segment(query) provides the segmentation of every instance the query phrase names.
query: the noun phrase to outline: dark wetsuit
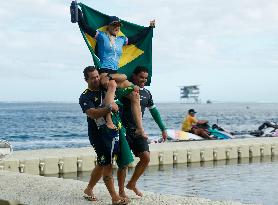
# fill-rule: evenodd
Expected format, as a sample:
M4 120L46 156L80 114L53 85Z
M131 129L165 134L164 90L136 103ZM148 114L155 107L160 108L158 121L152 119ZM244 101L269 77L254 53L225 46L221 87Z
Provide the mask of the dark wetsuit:
M139 156L137 155L145 151L149 151L149 146L147 140L141 136L139 136L135 135L136 126L131 109L131 103L129 99L125 98L122 99L123 106L121 114L122 123L126 129L127 135L126 135L129 145L135 156ZM152 96L149 90L148 90L144 88L142 90L141 88L139 92L140 96L140 102L142 115L143 117L146 108L152 108L154 105L153 101Z

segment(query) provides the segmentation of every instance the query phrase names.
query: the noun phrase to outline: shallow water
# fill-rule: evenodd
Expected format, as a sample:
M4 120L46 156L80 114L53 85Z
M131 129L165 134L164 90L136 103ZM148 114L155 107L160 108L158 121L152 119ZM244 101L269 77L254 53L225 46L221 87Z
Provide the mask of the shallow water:
M185 164L157 166L149 167L138 182L138 187L143 190L163 194L173 194L183 196L197 196L217 200L228 200L239 201L243 203L256 203L268 205L278 205L278 189L277 185L278 175L278 159L267 157L262 158L246 159L240 161L234 160L213 162ZM82 180L88 183L90 172L84 172L82 173L75 173L60 175L59 177ZM133 169L129 169L126 182L131 176ZM114 170L114 178L116 174L116 170Z
M81 147L90 146L87 134L87 124L85 115L82 113L78 103L0 103L0 140L6 140L10 142L15 150L22 150L48 148ZM209 104L189 104L165 103L163 104L156 104L159 110L167 128L179 129L188 109L193 108L198 112L196 116L200 119L208 119L211 124L217 123L224 128L232 131L255 130L260 124L266 120L278 122L278 104L239 103L227 104L229 103ZM143 122L146 131L150 138L157 138L161 134L159 128L152 119L150 113L146 110Z

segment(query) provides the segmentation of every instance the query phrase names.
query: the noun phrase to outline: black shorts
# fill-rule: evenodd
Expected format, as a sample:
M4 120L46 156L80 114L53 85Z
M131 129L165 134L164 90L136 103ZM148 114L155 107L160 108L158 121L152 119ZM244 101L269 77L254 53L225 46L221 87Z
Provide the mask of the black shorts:
M145 151L149 152L149 146L147 140L141 136L135 135L135 128L130 128L132 129L126 129L126 138L130 147L130 148L135 156L138 157L139 154L145 152Z
M113 70L108 68L100 68L99 71L100 75L102 73L114 74L117 73L117 70Z
M93 146L95 151L97 155L97 161L98 165L103 166L105 166L113 163L113 159L115 155L118 151L118 142L119 144L118 137L118 132L114 130L109 129L106 125L102 125L98 130L98 135L96 136L89 136L89 139L92 146Z

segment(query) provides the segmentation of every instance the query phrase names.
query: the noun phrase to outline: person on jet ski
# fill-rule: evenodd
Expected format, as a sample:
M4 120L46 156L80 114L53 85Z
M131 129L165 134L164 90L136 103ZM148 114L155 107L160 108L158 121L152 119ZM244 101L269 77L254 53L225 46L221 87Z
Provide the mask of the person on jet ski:
M207 125L208 121L206 120L198 120L195 115L197 112L193 109L189 109L188 112L188 114L184 120L182 124L182 131L189 132L202 137L206 139L214 139L214 138L210 136L208 132L206 130Z
M271 128L278 129L278 124L277 124L273 122L267 121L265 122L257 128L259 129L257 130L262 130L266 128Z
M266 120L263 124L258 127L258 130L252 131L249 133L254 136L259 137L263 136L267 137L271 136L269 137L277 136L278 138L278 124L273 122L267 121ZM274 129L271 129L272 127ZM269 127L270 129L268 129Z

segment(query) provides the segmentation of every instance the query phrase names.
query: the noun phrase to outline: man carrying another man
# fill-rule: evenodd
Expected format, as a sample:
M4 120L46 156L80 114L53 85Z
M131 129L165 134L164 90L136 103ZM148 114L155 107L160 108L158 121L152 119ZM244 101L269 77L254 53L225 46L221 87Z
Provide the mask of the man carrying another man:
M121 115L122 121L127 133L126 135L128 143L135 156L140 158L140 160L136 166L133 174L130 180L126 186L126 188L134 191L137 196L143 196L136 186L137 181L144 172L149 163L150 159L149 147L148 142L146 136L135 135L136 125L131 110L131 102L127 97L122 100L123 105L123 109ZM144 88L146 82L148 78L148 69L141 66L137 66L133 73L131 82L135 85L140 86L139 95L135 92L131 93L140 97L140 101L142 116L143 116L145 109L148 108L153 118L158 125L162 133L163 140L165 141L167 137L166 129L161 119L159 112L155 106L150 91ZM124 186L126 175L126 171L127 167L122 169L118 169L118 179L119 193L121 197L127 197L124 190Z
M112 130L107 128L105 119L104 119L107 114L111 112L118 112L118 106L114 101L114 97L117 85L114 80L109 80L108 88L106 94L100 87L100 78L98 70L93 66L88 66L83 71L85 80L88 84L88 88L82 93L79 99L79 103L83 111L87 115L88 129L88 134L91 145L93 146L97 155L97 163L91 174L90 180L88 184L86 189L84 190L85 198L92 201L97 200L93 192L94 187L101 177L103 177L103 180L112 199L112 205L121 205L129 203L125 198L119 196L116 192L114 186L114 182L112 174L112 164L114 155L117 154L117 141L118 131ZM126 155L130 154L127 151L125 154Z

